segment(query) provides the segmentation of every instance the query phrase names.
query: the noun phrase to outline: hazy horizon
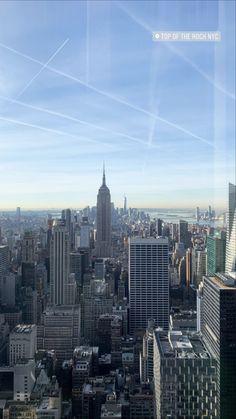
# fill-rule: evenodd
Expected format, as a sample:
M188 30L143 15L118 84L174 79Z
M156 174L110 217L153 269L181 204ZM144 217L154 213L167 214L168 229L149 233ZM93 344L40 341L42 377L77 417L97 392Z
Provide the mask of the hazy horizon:
M53 207L20 207L22 213L30 211L60 211L64 209L69 208L72 210L76 210L79 211L85 209L86 207L90 207L91 208L96 207L96 204L92 205L78 206L73 206L67 205L69 206ZM134 208L139 210L148 211L169 211L179 211L177 212L191 211L195 212L196 208L197 207L146 207L128 206L128 208ZM0 212L15 212L17 208L18 207L12 207L8 208L0 208ZM218 211L227 211L227 207L223 207L212 207L213 210ZM201 207L200 210L201 212L208 210L208 206L204 207ZM115 208L123 208L123 205L115 205Z

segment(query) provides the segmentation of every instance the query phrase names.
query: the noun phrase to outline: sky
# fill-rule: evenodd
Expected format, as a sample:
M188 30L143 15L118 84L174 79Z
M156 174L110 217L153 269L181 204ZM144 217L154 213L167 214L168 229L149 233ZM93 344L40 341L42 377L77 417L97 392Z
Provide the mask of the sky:
M1 183L0 208L80 208L87 205L96 205L97 192L102 180L102 167L105 160L107 183L115 206L122 206L124 193L130 207L182 208L206 207L210 204L216 208L226 208L228 182L235 183L235 1L181 1L95 1L4 1L0 2L0 175ZM221 42L153 42L152 31L201 31L221 31Z

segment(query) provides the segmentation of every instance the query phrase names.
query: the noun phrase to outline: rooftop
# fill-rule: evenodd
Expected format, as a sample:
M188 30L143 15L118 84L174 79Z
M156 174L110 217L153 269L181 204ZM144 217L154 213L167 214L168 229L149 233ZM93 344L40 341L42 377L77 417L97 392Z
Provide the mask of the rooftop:
M189 359L197 358L204 359L211 358L198 334L191 334L185 335L180 331L169 331L171 332L156 331L155 334L162 357L182 358Z
M62 305L58 306L53 306L47 307L47 308L43 313L44 315L49 316L68 316L74 314L78 312L80 308L79 305Z
M213 276L207 277L210 278L214 285L216 285L218 288L225 289L229 290L230 289L236 290L236 272L232 272L228 273L218 273Z
M117 418L121 418L121 404L112 405L108 404L110 405L104 404L106 405L102 405L101 410L101 418L108 418L112 417Z
M52 405L49 397L43 397L40 404L36 410L36 412L41 412L42 410L44 411L46 410L57 411L59 406L53 405Z
M28 324L29 325L24 324L20 324L16 326L15 327L12 332L13 333L17 333L19 334L26 333L30 334L31 333L36 329L36 325Z

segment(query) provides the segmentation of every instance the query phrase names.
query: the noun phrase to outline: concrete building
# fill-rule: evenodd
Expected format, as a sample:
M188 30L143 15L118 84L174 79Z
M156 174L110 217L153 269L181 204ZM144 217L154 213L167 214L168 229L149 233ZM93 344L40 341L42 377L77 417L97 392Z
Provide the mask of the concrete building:
M75 348L73 355L72 380L72 397L73 415L80 418L84 419L84 414L83 410L82 401L83 387L85 383L94 372L96 369L95 365L98 363L98 347L82 346Z
M155 322L151 320L148 321L148 326L145 333L143 337L143 343L142 352L140 352L140 379L141 383L147 383L152 382L153 378L153 336L154 332Z
M3 297L3 289L2 291L3 283L4 279L8 273L9 265L9 247L6 245L0 245L0 301L3 305L4 304Z
M98 259L97 258L94 264L95 278L95 279L102 280L105 278L105 271L106 273L105 264L105 259L101 258Z
M118 418L116 419L122 418L122 406L121 404L117 402L117 397L115 392L111 393L106 396L106 401L101 407L101 414L100 418L103 419L111 419Z
M110 257L112 253L111 244L111 198L109 189L106 184L105 173L105 168L103 171L103 178L102 185L98 191L97 200L97 216L96 221L97 231L96 252L96 256L101 257Z
M207 253L206 249L204 250L193 249L192 252L192 284L196 287L198 286L204 275L206 275L207 263Z
M22 322L22 310L19 309L21 308L15 307L3 307L2 309L2 313L3 313L5 317L5 321L9 324L9 329L11 330L16 326Z
M70 249L72 249L74 244L74 228L72 216L72 212L70 208L68 208L63 210L62 209L61 217L64 222L65 222L65 226L69 236L69 243Z
M22 262L25 263L34 263L35 259L35 241L33 233L30 231L26 231L24 234L24 236L22 242Z
M235 274L217 274L213 276L205 276L203 281L202 294L202 301L201 308L202 312L200 317L201 321L201 331L204 342L208 350L217 360L217 385L218 407L218 418L223 419L225 418L230 419L235 417L236 407L236 400L235 396L236 392L236 335L236 275Z
M209 419L218 418L217 411L217 374L216 361L206 349L198 335L185 336L179 331L165 332L156 330L154 334L154 380L155 402L155 417L160 419L180 417L184 419L205 417Z
M9 334L10 330L9 325L6 321L5 316L3 313L0 313L0 359L2 364L6 364L7 362L8 353L9 339Z
M72 356L74 348L79 345L80 337L80 307L75 305L76 306L66 306L50 307L45 310L42 315L41 325L38 326L37 340L39 349L54 350L58 361L58 366L60 366L64 360L70 359Z
M80 228L80 247L83 248L90 248L90 235L91 227L88 220L88 217L84 217L83 216L82 221Z
M129 395L130 412L130 416L128 416L132 419L153 419L155 418L154 411L154 396L152 386L148 384L144 385L142 384L136 389L135 387L134 391L131 391Z
M70 269L69 265L70 243L70 237L66 225L65 220L56 220L53 222L52 235L50 245L50 300L53 305L63 305L68 304L67 297L67 286L69 277Z
M24 234L22 242L22 263L21 268L22 282L22 286L26 287L30 287L35 290L35 239L33 233L30 231L26 231Z
M36 410L35 404L31 402L19 401L9 401L11 400L4 402L3 414L3 418L6 419L37 419L36 413L35 408Z
M188 288L192 282L192 250L190 247L186 252L186 284Z
M130 303L129 319L130 333L133 334L135 330L139 329L146 330L148 324L148 320L154 319L157 326L168 330L169 324L169 285L168 262L168 238L152 238L144 239L138 238L129 238L129 305Z
M188 230L188 222L183 220L179 220L178 233L178 241L179 243L183 243L185 249L189 248L191 244L190 235L190 234Z
M21 290L21 301L22 317L22 321L27 324L36 324L37 322L37 291L32 289L31 287L22 287Z
M97 328L97 321L100 315L112 313L113 307L113 301L114 299L112 295L110 295L108 284L103 280L92 280L89 285L84 285L83 290L83 295L81 299L82 307L82 333L85 340L88 344L92 345L97 345L98 341Z
M37 419L62 419L62 401L61 390L59 386L55 376L54 376L47 386L43 392L43 396L39 398L39 402L37 404L36 411L36 415Z
M0 279L7 273L9 266L9 247L6 245L0 245Z
M37 330L36 325L30 325L20 324L14 328L10 333L9 342L9 357L10 365L16 364L18 360L25 359L29 360L30 359L34 359L35 353L37 349Z
M15 306L15 294L16 280L16 276L14 273L10 272L3 277L2 282L2 296L1 301L2 299L2 304L7 306L11 307Z
M68 281L66 289L67 289L67 293L66 300L68 305L73 305L76 303L77 297L77 284L75 279L75 275L76 274L72 273L70 275L69 273Z
M84 272L83 263L83 255L81 252L77 251L74 251L70 253L70 273L74 273L75 274L75 278L77 285L77 286L81 288L83 283L83 270Z
M19 401L25 401L25 402L29 401L35 382L35 361L32 359L22 359L17 361L17 362L14 366L14 400Z

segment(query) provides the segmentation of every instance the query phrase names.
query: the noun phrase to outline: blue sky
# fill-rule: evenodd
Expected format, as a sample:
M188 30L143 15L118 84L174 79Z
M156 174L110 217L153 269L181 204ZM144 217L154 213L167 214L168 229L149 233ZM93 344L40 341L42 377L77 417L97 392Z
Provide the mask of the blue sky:
M197 1L106 1L0 2L0 144L1 208L13 208L19 205L24 208L77 207L95 205L97 191L101 182L103 159L106 163L107 183L111 191L112 199L117 206L122 205L124 192L131 207L205 207L209 204L218 207L226 207L228 181L235 182L235 43L234 1ZM221 31L222 42L184 42L172 43L152 41L152 31Z

